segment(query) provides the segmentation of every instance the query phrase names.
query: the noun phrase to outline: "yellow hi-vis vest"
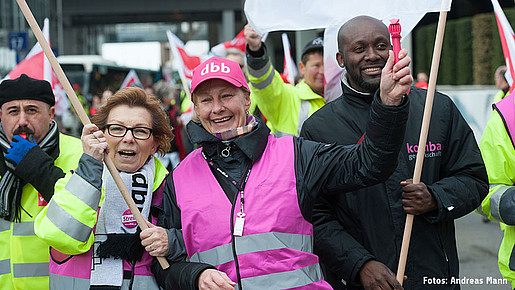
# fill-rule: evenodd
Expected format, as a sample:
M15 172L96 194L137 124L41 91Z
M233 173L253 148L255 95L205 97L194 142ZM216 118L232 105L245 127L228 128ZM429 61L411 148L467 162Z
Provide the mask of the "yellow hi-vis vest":
M515 203L509 198L503 198L508 191L507 197L512 190L515 184L515 163L514 132L510 132L507 128L513 127L513 112L509 112L515 107L514 103L514 97L512 94L496 104L485 129L479 145L484 162L487 170L490 186L489 194L486 196L478 210L482 214L486 215L489 219L498 221L502 224L507 223L511 225L504 225L504 236L498 254L498 261L499 269L503 277L512 283L513 288L515 285L515 251L513 251L515 244L515 226L513 223L513 210ZM509 102L508 110L503 112L499 107L500 102ZM511 210L507 212L502 209L511 207Z
M36 237L34 233L34 220L40 211L44 208L44 204L39 202L39 195L36 189L30 184L26 184L23 188L21 200L21 206L24 208L21 212L21 221L16 223L0 219L0 289L49 289L49 246L44 242ZM80 140L73 137L59 134L59 155L54 164L66 173L77 168L78 162L82 153L82 145Z
M269 60L267 64L262 68L258 70L248 69L252 102L255 102L263 114L271 124L276 136L280 137L285 136L298 136L303 123L312 114L326 104L325 100L322 96L317 94L302 80L296 87L284 82Z

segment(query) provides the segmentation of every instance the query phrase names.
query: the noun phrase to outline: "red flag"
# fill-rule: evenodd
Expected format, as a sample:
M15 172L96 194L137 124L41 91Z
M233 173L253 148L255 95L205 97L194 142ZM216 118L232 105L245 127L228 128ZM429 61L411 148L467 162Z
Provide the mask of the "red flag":
M215 55L216 56L225 57L225 53L228 48L235 48L241 51L245 54L246 41L244 35L244 29L242 29L234 39L219 44L211 48L211 54Z
M131 69L122 83L120 89L127 87L130 87L137 86L141 88L143 88L143 86L136 73L135 70Z
M168 30L167 32L167 36L171 46L174 57L177 61L179 65L178 71L182 81L184 89L188 97L189 107L184 111L182 113L180 118L184 124L188 123L191 119L193 115L193 105L190 99L190 94L188 86L191 86L192 73L195 67L199 66L201 62L200 57L196 56L191 56L187 54L184 48L184 43L174 34Z
M498 26L498 28L502 45L502 48L505 59L507 70L505 77L508 82L510 86L509 92L511 93L514 90L515 86L514 78L515 74L515 68L514 68L512 56L515 56L515 35L511 26L502 9L497 0L491 0L494 10Z
M35 79L46 80L51 83L56 100L55 109L57 115L62 115L69 107L69 103L64 90L57 77L53 71L39 43L36 43L35 45L27 55L24 60L19 63L4 79L13 79L18 78L21 74L25 74ZM49 32L49 22L48 18L45 18L42 32L50 45Z
M181 77L181 80L186 81L191 84L192 75L193 69L201 63L200 57L196 56L192 56L188 55L184 49L184 43L174 34L170 31L167 31L167 35L171 46L174 57L178 62L180 67L179 69L179 73Z

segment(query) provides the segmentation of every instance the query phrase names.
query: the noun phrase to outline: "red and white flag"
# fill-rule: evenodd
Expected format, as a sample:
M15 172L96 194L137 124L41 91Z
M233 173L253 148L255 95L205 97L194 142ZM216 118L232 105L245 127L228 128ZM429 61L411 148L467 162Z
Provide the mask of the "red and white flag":
M501 41L502 47L507 69L505 77L510 87L509 91L510 93L514 90L515 86L515 82L513 81L515 76L515 70L514 66L513 57L515 57L515 36L514 32L503 11L497 0L491 0L494 10L496 18Z
M333 100L341 95L340 79L342 70L338 65L335 57L337 50L337 33L340 26L355 16L360 15L368 15L382 20L385 24L389 26L389 19L395 18L399 19L402 26L401 36L406 36L427 12L450 11L451 0L427 0L423 1L403 0L349 0L345 1L337 0L320 0L316 1L308 0L246 0L244 10L250 24L256 32L262 35L271 31L290 30L299 30L325 28L324 35L324 72L327 83L324 96L327 102ZM305 17L308 10L310 17Z
M283 74L290 84L294 85L295 83L295 77L297 76L298 72L297 67L291 55L291 51L290 44L288 37L286 33L282 33L282 39L284 54L284 67Z
M184 90L189 90L189 88L191 85L192 75L194 68L201 64L201 58L197 56L191 56L185 51L184 44L175 34L168 30L167 35L169 42L171 46L173 55L179 66L178 71L182 82ZM190 91L185 91L188 98L186 101L190 102L188 109L183 111L180 118L184 124L188 123L191 119L193 115L193 104L190 99Z
M211 54L217 56L221 57L225 57L225 53L228 48L235 48L239 50L244 54L245 54L246 41L245 38L244 33L244 29L242 29L236 36L234 39L219 44L211 48Z
M24 74L30 77L41 80L45 80L51 83L56 100L55 109L55 114L61 116L68 109L70 105L63 87L60 83L57 77L53 71L50 64L45 56L43 51L39 43L36 43L27 55L23 61L22 61L10 72L6 76L2 81L8 79L15 79ZM45 18L42 31L44 36L50 45L49 30L49 22L48 18Z
M143 88L143 86L137 74L134 69L131 69L122 83L120 89L122 89L126 87L131 87L136 86L142 88Z
M177 60L179 67L178 71L182 81L187 81L189 87L191 85L192 73L195 67L199 65L201 61L200 57L196 56L191 56L187 54L184 48L184 43L174 34L168 30L167 32L167 36L172 49L172 52L175 60Z

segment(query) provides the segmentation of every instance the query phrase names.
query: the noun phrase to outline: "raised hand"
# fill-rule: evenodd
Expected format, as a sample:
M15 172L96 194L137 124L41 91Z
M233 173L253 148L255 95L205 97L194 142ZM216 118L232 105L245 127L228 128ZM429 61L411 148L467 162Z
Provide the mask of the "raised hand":
M409 66L411 59L407 54L407 49L402 49L399 53L399 61L395 63L393 51L389 51L389 57L382 71L380 87L380 96L383 103L387 105L398 105L401 103L403 95L407 94L413 80Z
M83 152L102 162L103 162L104 158L104 154L109 152L109 146L103 132L99 130L97 126L93 124L88 124L83 127L81 138L83 148Z
M11 148L8 149L5 158L10 160L11 161L16 165L18 165L23 158L31 148L37 145L34 139L32 142L31 142L18 135L14 135L12 141L10 144Z
M262 44L262 37L254 31L254 29L249 25L251 24L247 24L244 28L244 35L250 50L252 51L256 51L260 49Z

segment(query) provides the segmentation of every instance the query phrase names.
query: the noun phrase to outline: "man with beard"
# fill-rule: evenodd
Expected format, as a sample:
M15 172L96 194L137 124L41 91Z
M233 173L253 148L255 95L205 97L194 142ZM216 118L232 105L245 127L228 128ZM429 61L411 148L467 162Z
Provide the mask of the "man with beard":
M410 96L410 112L403 147L399 155L397 169L385 183L328 198L320 198L315 206L313 217L315 249L325 270L326 278L335 289L400 289L401 285L396 281L395 274L400 253L406 214L415 215L404 284L407 289L426 289L433 278L443 282L442 289L459 289L459 285L453 284L452 277L459 277L459 266L455 241L454 220L474 210L488 192L488 182L485 168L473 133L451 100L443 94L436 93L420 184L413 184L411 178L413 174L427 90L411 87ZM360 143L365 134L365 125L369 117L370 106L374 92L379 88L381 75L391 48L388 29L380 20L366 16L358 16L345 23L339 30L337 60L340 66L345 68L342 77L342 96L314 113L304 124L300 135L312 140L347 145Z
M52 197L56 181L65 176L65 172L76 169L82 150L81 141L76 138L60 134L56 123L53 119L55 111L55 98L50 85L47 81L34 79L24 74L16 79L3 81L0 85L0 145L2 152L0 159L0 284L4 289L49 289L49 246L34 235L34 219Z

